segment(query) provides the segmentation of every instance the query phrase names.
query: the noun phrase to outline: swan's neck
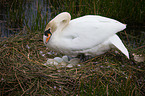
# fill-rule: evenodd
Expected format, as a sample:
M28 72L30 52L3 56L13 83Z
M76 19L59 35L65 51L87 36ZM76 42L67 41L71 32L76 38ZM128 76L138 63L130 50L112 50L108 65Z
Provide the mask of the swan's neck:
M60 14L55 17L54 20L56 24L57 28L57 30L62 31L69 23L71 19L71 17L69 13L65 12L64 12Z
M62 30L63 32L63 30L69 23L71 19L71 17L69 13L65 12L62 13L58 15L48 23L45 29L45 31L49 29L51 29L52 34L53 32L56 33L61 33Z

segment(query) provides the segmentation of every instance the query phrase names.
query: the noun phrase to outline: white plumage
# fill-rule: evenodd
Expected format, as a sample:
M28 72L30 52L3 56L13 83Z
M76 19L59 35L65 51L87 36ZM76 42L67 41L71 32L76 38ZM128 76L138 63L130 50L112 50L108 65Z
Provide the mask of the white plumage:
M83 53L87 55L93 55L93 56L102 54L112 48L117 48L124 54L129 58L129 54L126 48L120 39L116 34L116 33L125 29L126 27L126 25L119 22L119 21L105 17L100 16L96 15L88 15L71 20L71 17L69 13L65 12L63 12L58 15L47 24L45 31L45 35L43 36L43 40L45 45L52 50L71 56L75 56L79 53ZM49 36L51 35L47 35L51 33L53 35Z

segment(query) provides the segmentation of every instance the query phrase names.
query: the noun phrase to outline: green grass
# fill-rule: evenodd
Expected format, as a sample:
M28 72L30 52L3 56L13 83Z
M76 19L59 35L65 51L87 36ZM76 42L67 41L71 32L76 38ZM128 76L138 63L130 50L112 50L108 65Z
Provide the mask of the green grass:
M39 5L39 3L36 3L37 14L36 18L32 21L32 26L29 26L27 19L24 19L24 14L18 13L23 11L21 4L25 3L20 0L16 0L22 3L14 2L10 4L12 4L10 8L14 8L12 6L15 6L16 8L10 10L10 21L7 22L8 26L12 26L12 28L20 27L21 29L17 35L10 37L6 40L0 43L0 55L1 53L0 62L0 96L11 95L9 96L18 95L16 96L25 95L53 95L63 96L66 95L77 95L82 96L86 95L93 96L91 95L106 96L143 96L145 92L144 84L145 76L144 78L145 70L145 62L135 62L132 55L133 53L145 55L145 48L144 33L136 30L130 31L128 29L122 32L118 33L119 36L123 41L129 51L131 55L131 59L129 60L120 52L116 54L114 49L102 55L93 58L87 61L80 63L81 67L66 68L66 67L58 69L54 66L54 67L45 66L44 64L47 60L47 58L53 58L61 55L53 55L45 54L50 50L45 47L42 40L43 33L45 26L45 20L49 21L47 17L49 15L42 16L42 6ZM138 24L143 25L144 16L142 12L139 12L143 10L143 5L144 1L140 0L139 2L130 0L126 1L126 0L115 1L105 0L92 1L86 0L87 2L74 0L71 3L69 0L63 1L57 0L51 0L50 4L51 12L51 18L63 11L69 11L73 18L88 14L97 14L113 18L125 23L132 25L136 25ZM40 53L41 50L46 56L42 56ZM22 26L24 21L26 21L26 25ZM30 9L31 12L34 9ZM141 35L137 34L140 32ZM17 23L14 25L12 24Z
M135 0L102 0L84 0L86 1L78 0L71 0L73 1L67 0L62 1L60 0L52 0L50 1L52 12L52 13L56 15L56 13L58 14L63 11L67 11L67 12L71 13L72 17L72 18L76 18L76 17L88 14L95 14L108 17L113 18L122 22L130 25L130 26L134 25L138 25L138 24L143 26L145 23L144 24L145 19L144 14L144 6L145 2L142 0L137 1Z
M31 0L26 1L22 0L14 0L10 1L1 1L1 6L9 6L7 7L1 8L1 10L4 9L4 13L6 13L8 14L7 21L7 27L10 28L22 28L26 26L28 28L32 31L40 30L44 30L46 24L45 21L48 22L49 22L50 17L49 16L50 14L48 13L48 3L51 10L51 19L55 16L61 12L66 11L70 13L72 17L72 19L75 18L85 15L89 14L93 14L104 16L115 19L130 26L140 26L144 27L145 23L144 24L145 19L144 12L145 11L144 8L145 3L144 0L137 0L139 1L133 0L117 0L119 1L113 0L88 0L83 1L81 0L57 0L52 0L48 1L48 0L40 2L39 0L34 2L37 2L32 4L34 4L35 5L31 5ZM28 9L27 13L25 15L25 10ZM30 17L35 17L32 19L30 19ZM27 3L29 6L26 7ZM47 9L46 11L43 10Z

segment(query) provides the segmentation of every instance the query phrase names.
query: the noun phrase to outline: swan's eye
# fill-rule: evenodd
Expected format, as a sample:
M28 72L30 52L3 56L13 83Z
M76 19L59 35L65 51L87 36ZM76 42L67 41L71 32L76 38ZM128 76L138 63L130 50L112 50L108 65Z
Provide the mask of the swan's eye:
M62 23L66 23L68 21L66 20L62 20Z
M43 33L45 34L43 35L48 36L48 34L51 34L52 35L50 28Z
M49 40L52 34L50 28L44 32L44 35L47 36L45 43L46 41L46 44Z

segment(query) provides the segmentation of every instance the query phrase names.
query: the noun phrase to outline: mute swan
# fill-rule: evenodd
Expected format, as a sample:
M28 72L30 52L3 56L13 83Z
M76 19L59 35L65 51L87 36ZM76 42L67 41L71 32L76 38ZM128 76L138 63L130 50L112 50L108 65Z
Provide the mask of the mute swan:
M129 54L128 51L120 39L116 34L117 32L121 31L126 28L126 25L119 22L119 21L105 17L100 16L96 15L88 15L71 20L71 17L69 13L67 12L62 12L49 22L46 27L45 30L43 37L44 44L49 48L54 51L59 52L65 54L69 56L76 56L80 53L84 53L86 55L90 55L94 56L99 55L104 53L108 50L112 48L117 48L125 55L129 58Z

